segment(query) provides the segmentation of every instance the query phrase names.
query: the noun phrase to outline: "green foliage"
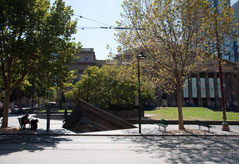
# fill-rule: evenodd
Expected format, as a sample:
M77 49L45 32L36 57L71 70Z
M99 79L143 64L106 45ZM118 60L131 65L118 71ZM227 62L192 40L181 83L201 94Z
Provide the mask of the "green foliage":
M100 68L96 66L88 67L81 76L81 80L77 83L73 90L73 96L76 102L80 98L91 103L96 105L104 109L121 110L127 110L134 109L135 103L135 97L137 94L137 84L134 79L134 75L130 74L126 77L119 76L123 70L124 71L130 72L128 67L126 66L109 65L105 65ZM154 97L154 91L153 86L148 83L142 83L142 101L153 101ZM72 92L66 94L72 95Z
M146 69L144 71L150 81L157 83L159 87L164 88L168 91L172 91L177 90L177 97L179 128L183 130L182 99L182 89L184 81L193 73L207 68L208 64L214 60L213 55L216 53L210 50L210 44L218 39L222 41L222 37L224 33L228 33L233 22L233 10L224 3L218 8L212 8L209 1L201 0L192 0L188 1L182 0L147 0L143 1L139 0L124 0L122 5L123 9L123 13L121 14L122 20L117 22L118 26L133 29L131 30L118 30L117 37L121 47L125 53L126 59L131 59L130 61L132 65L137 65L137 60L136 56L142 51L147 55L147 61L142 63ZM215 29L218 29L218 34L214 33ZM218 10L220 12L214 12Z
M132 62L136 63L136 56L143 50L147 56L147 62L143 63L147 69L147 73L150 77L153 80L167 90L174 89L178 84L182 85L189 74L196 71L203 66L205 66L210 59L209 48L204 45L209 42L208 27L209 22L208 22L207 17L210 11L208 10L209 4L203 0L183 1L185 0L148 0L144 1L132 0L127 0L122 4L124 12L122 15L122 21L118 22L118 26L123 27L128 27L134 29L144 29L142 30L119 30L117 34L118 40L124 50L133 58Z
M0 67L1 87L5 94L3 127L7 127L7 116L8 112L7 108L10 96L15 89L24 85L25 82L30 82L30 78L36 81L41 81L40 83L45 85L44 88L54 86L61 86L68 76L68 68L67 63L69 63L73 60L74 55L78 53L81 46L80 43L74 43L74 39L70 36L76 32L76 28L77 22L72 20L73 11L70 6L66 6L64 0L56 0L51 7L49 0L0 0L0 16L1 14L0 23ZM36 84L32 80L32 85Z
M79 51L80 45L73 42L71 35L76 32L76 21L72 21L71 18L73 12L69 6L65 6L65 3L61 0L55 1L54 5L50 7L50 2L47 0L27 0L23 1L19 0L7 1L1 0L1 9L2 14L0 28L1 33L0 37L1 41L1 51L0 55L1 67L1 76L3 79L3 88L9 87L11 91L17 86L21 85L23 81L28 79L30 74L36 78L38 78L51 85L57 81L60 85L61 79L65 78L68 70L66 63L71 62L75 54Z

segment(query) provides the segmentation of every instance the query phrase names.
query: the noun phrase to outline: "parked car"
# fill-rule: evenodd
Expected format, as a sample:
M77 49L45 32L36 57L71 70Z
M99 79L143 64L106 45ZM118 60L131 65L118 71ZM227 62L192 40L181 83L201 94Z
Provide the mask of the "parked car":
M14 114L20 114L29 113L31 111L31 107L18 107L17 105L13 105L15 106L11 109L11 113Z
M16 105L13 105L15 106L11 108L11 112L12 114L16 114L19 113L20 108Z

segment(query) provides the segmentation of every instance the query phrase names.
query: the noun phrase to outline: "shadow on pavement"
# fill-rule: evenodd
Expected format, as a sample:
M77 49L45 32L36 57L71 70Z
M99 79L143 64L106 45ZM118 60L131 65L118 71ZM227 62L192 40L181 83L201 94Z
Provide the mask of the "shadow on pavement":
M111 137L114 141L118 142L122 140L126 140L130 142L137 143L139 147L137 147L133 150L140 154L151 154L151 158L165 158L165 162L172 164L182 163L186 164L205 163L217 163L221 164L222 163L233 164L238 163L239 159L239 137L214 137L210 136L206 137L198 136L173 136L175 137L169 136L152 137L146 136L141 137Z
M45 149L52 149L56 148L58 143L65 141L71 141L71 139L62 137L42 135L9 135L0 135L0 156L2 156L17 152L24 151L34 152L37 151L41 151Z

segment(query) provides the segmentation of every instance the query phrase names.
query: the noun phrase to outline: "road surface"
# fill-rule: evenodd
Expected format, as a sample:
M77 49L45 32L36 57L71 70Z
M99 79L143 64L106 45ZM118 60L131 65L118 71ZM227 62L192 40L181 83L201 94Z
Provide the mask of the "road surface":
M62 136L40 135L0 135L0 164L157 164L181 164L179 163L188 164L236 164L239 162L239 137L232 137L194 136L142 136Z

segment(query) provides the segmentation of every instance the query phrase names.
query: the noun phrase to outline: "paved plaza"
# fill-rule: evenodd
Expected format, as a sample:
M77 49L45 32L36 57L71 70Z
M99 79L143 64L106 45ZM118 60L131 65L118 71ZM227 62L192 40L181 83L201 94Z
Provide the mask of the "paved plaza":
M239 160L239 137L201 136L92 136L65 136L43 135L0 135L0 163L3 164L28 164L34 163L35 164L137 164L216 164L237 164Z
M4 131L0 131L0 134L6 134L4 133L12 134L57 134L61 135L65 134L70 135L140 135L139 132L138 128L128 129L119 130L105 131L96 132L84 133L75 133L70 131L63 128L62 127L63 123L62 120L50 120L50 129L49 133L46 132L46 119L40 119L38 118L39 121L38 126L38 130L36 131L24 130L18 130L19 126L18 120L16 119L21 117L24 115L10 115L9 120L9 127L13 129L14 130L9 130L8 132ZM160 131L158 125L154 124L142 124L142 135L239 135L239 125L230 125L230 127L231 131L229 132L221 131L222 126L220 125L213 125L213 128L210 129L210 132L208 132L208 128L204 127L203 128L202 126L200 131L198 125L185 125L186 130L188 131L178 131L178 125L168 125L166 132L165 133L162 127ZM29 116L31 118L35 119L34 114ZM137 123L136 126L138 126Z
M142 135L139 135L138 128L121 130L108 131L89 133L77 134L62 128L62 120L51 120L50 132L46 133L46 119L39 119L39 129L34 132L27 130L18 130L18 123L17 118L22 116L13 115L9 117L9 124L10 128L8 132L1 131L0 138L0 164L32 164L97 164L154 164L158 163L163 164L237 164L239 161L239 126L230 126L231 132L221 132L221 125L217 125L208 132L206 128L199 131L197 125L186 125L187 131L183 132L177 130L177 125L169 125L166 132L158 129L158 125L142 124Z

